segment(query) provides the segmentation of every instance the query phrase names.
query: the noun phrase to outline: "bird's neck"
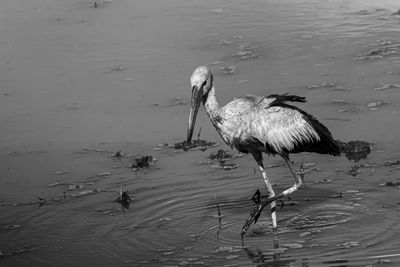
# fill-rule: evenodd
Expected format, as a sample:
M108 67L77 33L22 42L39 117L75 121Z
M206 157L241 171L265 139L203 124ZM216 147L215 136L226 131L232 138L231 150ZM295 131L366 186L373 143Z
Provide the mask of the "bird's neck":
M214 126L216 126L216 124L221 122L221 114L220 110L216 97L215 93L215 89L216 88L212 87L209 92L206 99L204 100L203 101L204 106L207 113Z

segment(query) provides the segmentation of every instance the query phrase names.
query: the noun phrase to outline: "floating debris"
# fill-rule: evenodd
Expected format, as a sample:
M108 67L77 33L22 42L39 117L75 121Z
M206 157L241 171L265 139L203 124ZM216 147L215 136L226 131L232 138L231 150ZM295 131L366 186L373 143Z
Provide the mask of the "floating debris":
M122 213L125 214L125 209L128 209L131 201L134 199L129 195L128 190L123 190L123 188L121 184L120 193L119 197L115 199L115 203L116 202L120 204L121 204Z
M357 113L361 110L361 108L357 106L351 106L353 107L342 108L337 110L337 112L342 113L346 112Z
M241 166L240 165L233 163L227 163L223 161L221 161L219 165L214 165L210 167L220 169L227 170L231 170L236 169Z
M162 222L167 222L172 221L172 219L168 217L162 217L164 218L160 218L159 221Z
M246 247L240 246L221 246L216 249L216 250L212 252L213 254L223 252L233 253L241 251Z
M206 65L210 66L222 64L224 62L222 61L213 61L207 64Z
M303 248L303 245L298 243L293 243L291 244L282 244L281 247L286 248L292 249L296 249Z
M98 189L90 189L88 190L80 191L71 195L73 197L78 197L85 196L91 194L102 192L104 190Z
M171 107L172 106L177 106L186 105L189 103L181 97L177 97L172 99L171 98L171 103L167 106Z
M14 224L12 225L7 225L3 226L3 229L8 230L13 230L21 227L21 225Z
M352 167L347 171L346 170L346 174L348 174L354 177L360 173L359 168L361 168L364 166L360 164L361 165L356 165Z
M389 160L384 162L384 166L386 166L399 165L400 164L400 160L394 160L396 161Z
M174 144L174 149L179 150L177 149L182 149L185 151L190 150L194 150L198 149L204 151L208 149L208 148L215 147L219 145L219 143L211 142L209 142L205 140L200 139L201 132L202 128L200 128L198 133L197 135L197 139L193 140L192 140L190 144L187 143L187 141L184 141L177 143Z
M333 90L337 90L337 88L342 89L340 90L344 89L346 89L340 86L338 86L336 82L327 82L323 83L315 85L310 85L306 87L309 89L326 88L332 89ZM350 90L349 88L348 90Z
M221 40L219 43L219 45L226 46L231 44L233 42L226 40Z
M121 150L118 151L113 153L111 156L112 157L116 158L121 159L124 155Z
M86 186L79 184L75 185L69 185L67 186L67 190L79 190L84 188Z
M375 102L370 102L367 106L372 110L376 110L381 106L385 105L388 103L381 101L377 101Z
M312 232L308 231L302 233L301 234L300 232L299 237L304 237L312 234Z
M400 186L400 182L395 182L389 181L385 183L384 186L391 187Z
M344 153L347 159L357 162L361 159L365 159L370 152L371 152L371 148L369 143L364 141L356 140L357 141L344 142L339 140L335 140L339 145L341 153Z
M325 83L310 85L306 87L309 89L326 88L333 90L342 91L351 91L351 89L350 88L346 88L337 84L336 82L325 82Z
M230 65L232 66L226 66L218 68L220 69L222 74L227 75L232 75L237 73L237 67L234 65Z
M221 149L216 152L211 153L209 157L210 159L215 160L221 161L232 158L232 155L229 154L225 151Z
M126 69L127 68L123 65L119 65L114 67L110 70L105 72L106 73L116 72L120 72Z
M186 144L188 143L185 141L177 143L174 144L174 149L178 150L179 149L183 149L184 151L191 150L199 149L204 151L210 148L218 146L219 144L215 142L212 142L200 139L194 139L196 140L192 140L190 144Z
M343 99L334 99L330 101L333 102L331 103L338 104L351 105L355 105L355 103L347 101Z
M398 84L384 84L384 85L380 87L374 88L374 90L384 90L396 88L400 88L400 85Z
M216 165L212 165L211 168L215 168L219 169L230 170L240 167L241 166L237 164L232 162L227 162L235 158L241 157L243 156L242 154L238 154L232 155L221 149L216 152L211 153L209 157L212 161L216 161L219 163ZM207 165L213 163L209 161L202 161L198 163L201 164L205 164Z
M174 145L171 145L167 143L162 143L164 144L158 144L157 147L153 148L153 151L160 151L164 149L165 148L174 148Z
M105 172L97 174L98 177L106 177L111 175L111 173L109 172Z
M118 209L115 207L114 207L110 209L100 209L96 211L104 215L114 216L120 213L119 209Z
M64 185L66 184L63 182L58 181L47 185L48 187L52 187Z
M340 244L336 246L341 249L346 249L355 247L359 246L359 242L355 241L350 241L352 242L348 242L341 244Z
M9 251L0 250L0 258L8 256L12 256L32 251L37 250L36 245L26 245L22 247L15 250Z
M243 60L247 59L260 58L261 58L261 56L254 53L254 52L257 48L257 46L255 45L248 44L244 44L240 46L239 47L239 51L232 55L235 57L239 58Z
M67 174L70 172L67 170L60 170L62 171L57 171L52 174L56 175L62 175Z
M358 60L373 60L380 59L387 56L396 55L400 54L400 43L393 43L392 41L386 40L377 40L377 42L373 44L371 44L367 46L368 50L359 54L355 59Z
M130 168L135 169L146 168L150 166L153 160L153 158L150 154L149 156L143 156L139 158L137 158L134 160L136 161L131 164Z
M235 259L239 257L239 255L229 255L225 258L228 260L232 260Z
M168 107L183 106L188 104L188 102L181 97L176 97L169 100L168 103L162 103L164 104L156 103L150 104L150 106L164 108Z

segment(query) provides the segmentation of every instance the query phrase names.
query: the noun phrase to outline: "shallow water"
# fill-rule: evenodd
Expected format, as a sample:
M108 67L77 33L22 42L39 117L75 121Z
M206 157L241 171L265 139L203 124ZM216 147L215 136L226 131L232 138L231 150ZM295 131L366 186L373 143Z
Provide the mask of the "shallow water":
M393 15L400 7L397 1L252 1L164 1L102 1L95 9L92 1L73 0L65 1L36 0L22 1L1 0L0 8L0 266L59 266L84 265L172 266L176 265L247 266L371 266L382 264L396 266L400 263L399 186L383 186L388 182L399 183L399 114L400 54L398 49L400 15ZM268 215L264 213L257 224L251 226L242 246L239 232L253 206L250 198L256 189L265 189L253 159L247 156L232 160L240 167L227 171L217 167L207 157L219 148L230 150L224 145L204 151L181 152L157 144L181 142L186 134L189 94L189 77L193 69L199 64L209 64L215 75L215 85L220 103L225 103L234 97L249 93L263 95L288 92L306 97L310 101L299 106L317 117L341 140L363 140L375 143L368 159L355 163L346 159L304 153L292 156L297 170L303 160L307 170L305 186L277 212L279 231L275 236L281 248L275 249ZM292 179L280 159L266 157L265 162L277 193L291 186ZM202 111L196 123L203 139L222 142ZM129 168L136 156L151 155L157 159L150 168L136 171ZM121 185L134 196L124 216L119 204L113 201L118 197ZM345 173L356 164L364 164L355 177ZM371 53L371 58L363 57L371 50L386 47L390 53ZM119 160L110 156L119 149L126 155ZM223 216L219 223L217 201Z

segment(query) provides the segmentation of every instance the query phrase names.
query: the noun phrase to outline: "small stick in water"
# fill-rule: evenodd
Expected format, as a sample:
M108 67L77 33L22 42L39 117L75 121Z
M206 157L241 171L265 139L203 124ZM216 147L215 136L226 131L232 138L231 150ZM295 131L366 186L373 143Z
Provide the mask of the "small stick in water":
M222 226L222 218L224 217L221 213L218 200L217 199L216 195L214 195L216 203L218 215L213 216L213 217L218 219L219 221L219 227L221 230Z

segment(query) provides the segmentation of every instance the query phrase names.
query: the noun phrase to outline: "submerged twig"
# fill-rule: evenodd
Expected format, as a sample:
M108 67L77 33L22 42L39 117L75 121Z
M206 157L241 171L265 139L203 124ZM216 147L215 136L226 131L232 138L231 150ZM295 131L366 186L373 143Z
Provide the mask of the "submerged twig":
M216 195L214 195L216 203L217 210L217 214L219 214L213 217L216 218L219 220L219 229L223 228L222 227L222 218L224 217L221 213L221 212L218 200L217 199Z
M143 156L139 158L136 158L134 163L131 164L130 168L135 169L145 168L149 167L152 162L153 162L154 158L150 155L146 156Z

